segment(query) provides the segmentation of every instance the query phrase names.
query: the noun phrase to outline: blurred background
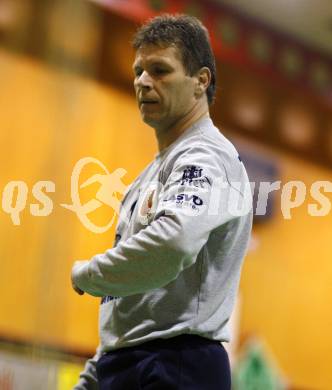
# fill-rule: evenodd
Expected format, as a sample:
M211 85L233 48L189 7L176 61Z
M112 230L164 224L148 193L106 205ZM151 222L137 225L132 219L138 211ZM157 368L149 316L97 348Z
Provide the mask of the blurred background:
M279 182L279 188L269 194L266 213L256 213L250 248L244 264L238 300L231 320L232 342L227 346L232 363L234 389L249 390L291 389L296 390L332 390L332 238L332 6L330 0L226 0L205 1L191 0L0 0L0 192L2 204L0 211L0 390L66 390L72 388L86 358L93 355L98 342L97 326L99 299L76 295L71 289L70 272L74 260L87 259L113 246L115 227L115 210L105 203L95 200L100 186L98 182L79 188L86 178L123 168L127 173L120 179L127 186L153 158L157 151L153 130L142 123L134 98L131 67L134 56L130 43L133 33L145 19L164 12L179 12L198 16L209 29L218 66L218 93L210 114L220 129L238 147L252 182ZM82 217L68 207L77 201L72 195L76 188L82 205L94 199L90 212ZM282 211L281 200L287 191L291 194L289 213ZM311 185L324 180L325 187L318 196ZM71 179L75 166L80 174L77 183ZM317 207L318 216L309 215L310 207ZM114 194L121 200L121 190Z

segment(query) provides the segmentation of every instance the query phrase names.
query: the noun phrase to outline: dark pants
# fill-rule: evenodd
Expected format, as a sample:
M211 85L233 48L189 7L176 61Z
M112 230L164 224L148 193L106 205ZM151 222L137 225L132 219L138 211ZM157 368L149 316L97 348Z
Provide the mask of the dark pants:
M231 378L229 361L227 353L223 346L218 341L212 341L196 335L181 335L168 339L158 339L144 343L134 347L130 347L110 352L102 356L97 363L97 372L100 390L210 390L231 390Z

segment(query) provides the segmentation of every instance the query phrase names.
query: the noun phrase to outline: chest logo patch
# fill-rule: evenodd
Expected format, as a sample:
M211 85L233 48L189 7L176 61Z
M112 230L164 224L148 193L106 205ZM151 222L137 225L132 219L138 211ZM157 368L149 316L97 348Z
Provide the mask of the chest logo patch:
M157 194L158 184L152 184L146 189L142 191L139 201L138 214L138 219L140 223L144 225L148 225L152 220L156 212L158 195Z

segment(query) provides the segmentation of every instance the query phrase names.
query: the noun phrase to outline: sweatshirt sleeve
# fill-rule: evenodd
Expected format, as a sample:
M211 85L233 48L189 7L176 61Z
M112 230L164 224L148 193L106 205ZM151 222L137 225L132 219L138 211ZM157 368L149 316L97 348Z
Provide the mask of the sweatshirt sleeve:
M87 360L84 369L80 374L79 380L77 384L74 386L73 390L97 390L99 389L98 385L96 369L96 364L101 355L100 345L96 351L96 353L92 358Z
M157 196L155 215L152 221L146 226L126 240L120 241L116 247L108 250L103 254L96 255L89 261L81 262L73 271L73 280L80 289L94 296L112 295L117 296L126 296L145 292L165 285L176 279L180 272L194 263L199 252L207 241L211 231L235 217L226 206L228 201L230 184L228 180L226 169L218 148L207 147L203 145L190 148L176 158L162 173L167 172L163 185ZM236 157L232 159L232 164L238 164L231 169L237 170L240 182L244 167ZM243 194L240 188L234 197L243 201Z

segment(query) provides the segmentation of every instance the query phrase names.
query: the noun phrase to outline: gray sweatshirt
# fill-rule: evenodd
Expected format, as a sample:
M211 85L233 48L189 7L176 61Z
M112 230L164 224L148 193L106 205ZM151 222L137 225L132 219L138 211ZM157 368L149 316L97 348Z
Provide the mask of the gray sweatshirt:
M229 341L228 323L237 293L241 269L252 227L252 197L246 171L235 148L217 129L209 117L198 121L166 149L162 151L130 186L123 199L116 231L116 239L114 247L84 263L74 269L74 280L78 287L94 296L101 297L99 324L100 344L93 359L88 360L75 390L97 389L95 362L105 352L136 345L157 338L168 338L183 334L195 334L214 340Z

